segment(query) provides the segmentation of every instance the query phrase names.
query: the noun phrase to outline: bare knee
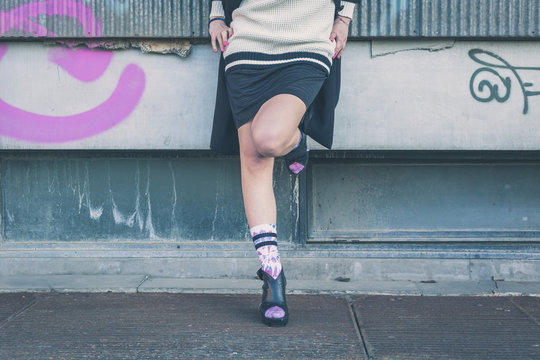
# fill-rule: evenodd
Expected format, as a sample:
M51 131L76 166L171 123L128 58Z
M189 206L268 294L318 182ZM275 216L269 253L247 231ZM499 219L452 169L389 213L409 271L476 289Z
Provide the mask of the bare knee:
M253 131L253 140L256 148L260 155L264 157L278 157L283 155L288 143L287 139L281 134L275 131L268 131L264 132L258 131Z
M305 111L305 105L300 99L293 95L285 94L281 94L275 96L266 102L260 109L253 119L250 130L254 146L261 156L268 157L276 157L285 155L294 145L295 136L298 131L298 125Z
M243 171L247 171L247 174L260 174L268 172L272 173L274 161L273 157L268 157L261 155L256 151L252 153L241 152L241 160Z
M283 153L283 147L280 142L271 140L269 139L265 139L258 143L257 144L257 149L260 154L265 157L271 157L273 158L281 156Z

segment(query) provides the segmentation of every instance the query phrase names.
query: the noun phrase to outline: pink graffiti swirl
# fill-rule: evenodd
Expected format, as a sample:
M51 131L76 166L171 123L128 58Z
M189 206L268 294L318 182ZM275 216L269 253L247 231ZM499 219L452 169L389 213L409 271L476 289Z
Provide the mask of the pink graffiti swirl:
M68 116L52 116L36 114L13 106L0 99L0 135L26 141L46 143L57 143L78 140L99 134L113 127L125 119L135 108L142 96L145 86L145 73L138 65L131 64L125 67L111 96L100 105L85 112ZM98 67L92 71L91 76L86 78L79 74L82 68L72 66L68 68L71 74L84 81L91 81L98 77L106 68L111 55L105 55L95 52L96 60L93 65ZM68 50L73 52L74 60L84 59L91 61L89 55L94 51L86 49L76 51ZM61 64L70 65L64 53L61 58L56 50L51 61ZM5 54L7 48L6 44L0 44L0 62ZM80 56L82 51L84 57Z

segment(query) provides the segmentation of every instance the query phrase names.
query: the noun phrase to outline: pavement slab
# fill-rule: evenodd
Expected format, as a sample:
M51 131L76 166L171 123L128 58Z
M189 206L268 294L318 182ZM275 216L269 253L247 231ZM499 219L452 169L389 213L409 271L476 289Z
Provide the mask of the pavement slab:
M8 319L0 329L0 359L126 359L241 358L274 359L280 358L307 359L363 359L364 348L358 333L349 302L345 299L328 296L288 295L288 304L291 312L289 326L282 328L271 328L262 324L256 307L260 300L260 295L192 294L146 293L129 294L123 293L38 293L33 306ZM24 308L27 300L20 297L18 302L15 294L0 294L0 304L14 303L13 309Z
M540 359L540 327L532 317L513 304L515 300L531 313L537 314L540 308L540 298L480 297L451 296L447 297L427 296L420 297L410 296L356 296L354 300L354 307L360 329L366 348L368 356L373 359L491 359Z

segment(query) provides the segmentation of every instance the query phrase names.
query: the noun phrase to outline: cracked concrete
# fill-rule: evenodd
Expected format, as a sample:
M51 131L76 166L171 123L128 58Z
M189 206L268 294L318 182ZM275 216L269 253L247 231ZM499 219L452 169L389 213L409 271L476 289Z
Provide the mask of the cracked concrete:
M449 39L435 40L432 39L428 40L415 40L411 41L395 40L372 40L371 45L371 57L373 58L390 55L394 55L400 52L409 51L424 51L433 52L445 50L454 47L456 40L454 39Z

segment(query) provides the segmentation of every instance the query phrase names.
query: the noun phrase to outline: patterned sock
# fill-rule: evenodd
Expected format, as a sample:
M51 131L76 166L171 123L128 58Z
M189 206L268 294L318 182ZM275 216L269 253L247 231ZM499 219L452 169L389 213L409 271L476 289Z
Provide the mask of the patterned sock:
M276 224L263 224L252 227L250 230L260 263L263 270L275 279L278 277L281 271L282 267L280 260L277 244Z
M282 269L277 244L276 224L263 224L252 227L250 230L260 263L263 270L275 279L277 279ZM265 317L268 318L279 319L285 317L285 311L281 308L277 306L274 306L265 311Z

